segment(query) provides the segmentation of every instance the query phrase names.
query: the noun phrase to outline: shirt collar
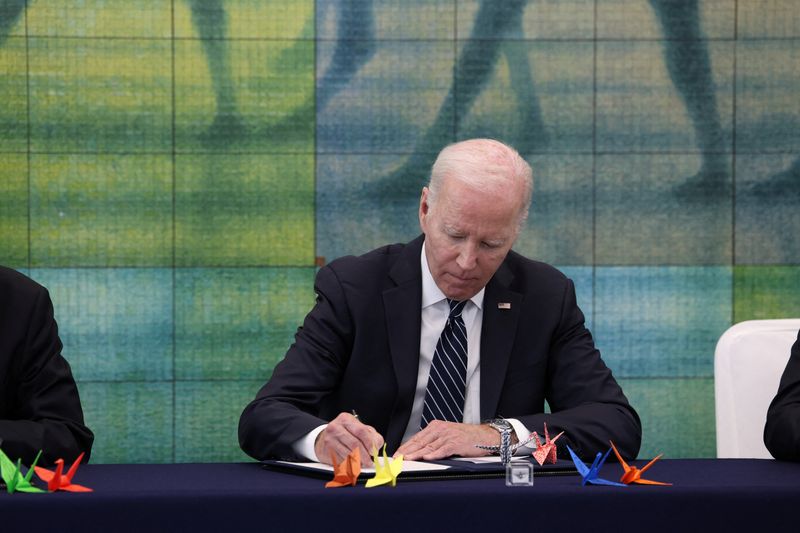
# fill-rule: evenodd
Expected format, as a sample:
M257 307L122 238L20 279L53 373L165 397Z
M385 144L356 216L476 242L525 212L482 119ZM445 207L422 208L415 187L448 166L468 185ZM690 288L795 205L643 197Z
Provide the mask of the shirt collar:
M422 308L428 307L446 299L446 297L436 284L431 274L427 260L424 242L421 251L422 292ZM483 299L484 301L485 286L477 294L469 299L478 309L482 309Z

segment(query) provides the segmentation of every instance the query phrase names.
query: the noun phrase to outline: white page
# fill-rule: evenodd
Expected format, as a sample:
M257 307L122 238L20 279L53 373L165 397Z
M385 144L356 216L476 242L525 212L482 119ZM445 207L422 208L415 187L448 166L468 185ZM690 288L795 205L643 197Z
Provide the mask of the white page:
M403 465L402 472L414 472L437 471L449 469L450 466L418 461L410 461L404 460ZM333 466L331 465L315 462L300 462L278 461L273 462L294 466L309 468L322 471L327 471L333 473ZM371 467L362 467L361 473L375 473L375 469Z

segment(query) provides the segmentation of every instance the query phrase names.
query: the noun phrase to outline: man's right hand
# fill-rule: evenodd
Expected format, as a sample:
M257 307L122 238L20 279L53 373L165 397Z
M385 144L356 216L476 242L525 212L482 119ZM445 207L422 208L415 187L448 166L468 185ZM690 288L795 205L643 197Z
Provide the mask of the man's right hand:
M372 427L361 423L356 416L343 412L330 422L326 427L317 437L315 443L315 452L319 461L331 465L331 453L340 461L356 448L360 447L361 464L366 467L372 466L372 449L380 449L384 443L383 437Z

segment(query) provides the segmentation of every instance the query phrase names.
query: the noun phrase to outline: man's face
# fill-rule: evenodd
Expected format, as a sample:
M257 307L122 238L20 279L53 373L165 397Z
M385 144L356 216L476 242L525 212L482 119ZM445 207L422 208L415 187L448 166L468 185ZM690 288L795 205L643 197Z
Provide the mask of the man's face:
M425 236L425 247L428 264L434 280L441 291L449 298L461 301L472 297L480 291L494 274L512 246L517 235L521 194L511 189L492 192L480 192L455 179L446 178L443 182L433 205L428 204L429 189L424 187L421 198L419 213L420 225Z

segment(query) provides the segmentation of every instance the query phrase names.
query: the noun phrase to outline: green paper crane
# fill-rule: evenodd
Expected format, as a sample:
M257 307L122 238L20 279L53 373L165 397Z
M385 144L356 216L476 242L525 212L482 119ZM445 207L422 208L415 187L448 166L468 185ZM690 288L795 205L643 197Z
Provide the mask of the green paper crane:
M17 461L16 466L2 450L0 450L0 473L5 484L9 494L14 493L15 491L31 493L42 493L46 491L34 486L30 481L34 471L34 467L38 461L42 452L38 453L33 463L24 477L21 472L21 460Z

